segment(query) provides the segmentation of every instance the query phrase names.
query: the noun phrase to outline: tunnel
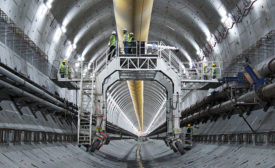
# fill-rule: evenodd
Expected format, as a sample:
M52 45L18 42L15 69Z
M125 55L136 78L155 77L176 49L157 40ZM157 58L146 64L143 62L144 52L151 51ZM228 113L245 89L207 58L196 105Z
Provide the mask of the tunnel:
M275 168L275 7L275 0L0 0L0 168L167 168Z

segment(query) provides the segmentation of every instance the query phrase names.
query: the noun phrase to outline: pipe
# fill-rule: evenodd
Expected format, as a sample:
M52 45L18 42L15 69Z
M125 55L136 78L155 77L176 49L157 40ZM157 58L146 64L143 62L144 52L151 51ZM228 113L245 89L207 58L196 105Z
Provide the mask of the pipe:
M226 92L222 91L222 92L217 93L214 95L208 96L202 100L198 102L197 102L193 105L188 108L181 113L182 117L186 117L193 114L197 110L202 106L204 106L214 101L226 98ZM259 65L262 67L257 69L260 69L258 70L261 76L265 77L267 76L275 73L275 58L270 59L272 60L265 61Z
M132 137L109 137L109 139L113 141L116 140L122 140L131 139L135 139Z
M13 80L19 84L22 85L27 88L31 90L36 93L37 93L42 97L49 99L51 101L56 103L56 104L64 106L64 103L56 99L56 98L42 90L25 80L17 76L11 72L7 70L1 66L0 67L0 74L2 74Z
M58 106L52 103L48 102L47 101L32 94L23 90L8 83L2 80L0 80L0 85L4 86L6 89L7 90L15 93L20 95L21 96L26 96L30 98L35 101L40 102L40 103L52 108L58 111L65 112L65 113L69 111L68 110Z
M112 133L116 133L120 134L121 133L123 135L131 136L133 137L137 137L136 135L132 133L117 126L107 121L107 132Z
M167 124L165 121L165 123L161 125L149 134L148 133L147 137L152 136L157 134L162 133L167 131Z
M262 77L264 77L275 73L275 57L270 60L265 62L262 66L263 67L259 69L259 72Z
M223 113L231 112L231 114L234 114L239 113L235 110L236 108L235 103L238 102L242 102L249 103L254 102L255 96L256 98L256 93L253 91L251 91L239 97L236 102L234 102L230 100L225 102L218 105L216 105L208 109L201 110L200 112L195 113L191 116L185 118L181 121L181 125L184 125L188 123L191 123L197 120L205 117L211 115L219 115ZM263 100L270 100L275 98L275 83L274 83L267 85L258 90L259 97Z
M213 95L208 96L206 97L202 100L198 102L196 102L196 103L185 110L181 112L182 117L184 117L192 114L193 111L195 111L200 108L214 101L219 100L224 100L227 96L227 95L226 91L221 91L223 92L219 92Z

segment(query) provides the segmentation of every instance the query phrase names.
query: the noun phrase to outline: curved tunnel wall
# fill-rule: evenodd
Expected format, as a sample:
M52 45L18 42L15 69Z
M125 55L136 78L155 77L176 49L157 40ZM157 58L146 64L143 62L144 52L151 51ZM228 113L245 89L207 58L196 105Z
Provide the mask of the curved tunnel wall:
M227 1L215 1L218 3L213 5L214 1L198 1L188 0L185 5L182 1L165 1L159 0L159 3L155 3L153 9L152 22L152 33L149 34L149 39L157 39L165 41L168 45L183 46L193 46L184 48L194 60L199 58L196 52L196 43L200 46L205 45L207 32L211 32L215 30L221 19L218 11L223 6L227 11L231 10L237 1L227 3ZM49 55L50 60L61 59L66 53L66 46L68 46L64 32L58 44L52 43L57 24L61 23L67 11L74 9L77 12L78 5L84 6L69 0L65 5L60 1L53 1L51 11L46 11L45 20L39 24L39 7L42 1L26 1L18 2L1 0L1 9L5 11L15 22L20 27L26 32L37 45ZM249 14L236 26L229 33L228 37L220 44L215 48L211 58L228 60L229 61L237 56L241 53L253 43L268 32L274 29L274 17L275 3L270 0L258 0ZM95 4L100 10L95 10L98 15L92 15L104 19L100 23L104 25L108 23L104 29L104 33L100 33L97 27L97 23L92 24L89 28L97 31L93 32L88 32L82 35L86 37L78 42L79 50L84 49L92 39L93 42L86 58L88 60L94 56L98 55L97 51L102 52L102 48L106 47L109 36L109 32L115 27L114 20L111 13L101 14L101 9L104 9L102 13L112 10L112 4L107 1L93 1L91 6ZM231 133L241 131L249 131L242 120L236 116L225 122L221 119L215 123L209 123L199 126L199 130L195 130L195 134L218 134L223 132ZM253 128L259 128L259 131L272 130L274 127L272 119L273 113L272 108L269 112L263 114L262 110L254 111L250 117L248 117L249 121L253 123ZM191 95L187 97L183 108L187 107L194 103L200 97L208 93L193 91ZM74 35L71 35L70 24L68 24L67 31L68 39L74 40ZM183 52L179 52L178 56L185 61L188 60ZM83 17L85 21L89 20L88 16L82 13ZM64 5L64 10L61 10L56 13L52 11L56 11ZM189 34L188 38L182 35L185 31ZM160 14L165 14L167 19L162 19ZM81 25L75 20L71 25ZM35 121L39 125L43 125L41 121ZM239 126L235 125L233 121L239 122ZM251 55L252 62L257 63L257 59L253 60ZM174 15L178 12L178 18ZM227 127L233 127L228 131ZM13 122L18 123L19 119ZM214 146L215 149L221 146ZM79 51L80 56L83 52ZM162 148L167 151L170 149ZM224 128L222 129L214 129L216 128ZM218 151L224 152L222 149ZM76 26L75 29L80 29ZM170 32L166 33L167 29ZM193 161L190 157L190 162ZM83 8L87 10L90 8ZM179 160L174 162L181 162ZM262 25L268 25L263 27ZM242 150L241 153L246 150Z

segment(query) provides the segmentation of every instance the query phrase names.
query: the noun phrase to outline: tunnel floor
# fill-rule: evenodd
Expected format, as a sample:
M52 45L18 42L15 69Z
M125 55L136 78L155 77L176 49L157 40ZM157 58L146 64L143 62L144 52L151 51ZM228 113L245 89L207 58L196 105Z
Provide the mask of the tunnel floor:
M0 168L19 168L17 167L25 168L73 168L110 167L130 168L139 167L152 168L150 167L166 168L175 167L210 168L234 168L238 167L243 168L248 167L271 168L275 167L275 146L229 145L205 144L195 144L193 148L184 155L182 156L177 153L173 153L168 147L166 147L163 141L150 140L141 144L140 150L141 164L137 160L137 151L138 145L136 141L132 140L126 140L122 141L112 141L108 146L104 146L101 150L91 154L86 152L84 148L80 148L74 144L48 144L0 146Z

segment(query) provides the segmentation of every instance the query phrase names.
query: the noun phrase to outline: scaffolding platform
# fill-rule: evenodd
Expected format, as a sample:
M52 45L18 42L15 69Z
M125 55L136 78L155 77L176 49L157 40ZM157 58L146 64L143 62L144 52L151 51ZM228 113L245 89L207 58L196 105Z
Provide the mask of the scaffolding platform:
M64 77L66 78L60 78L59 75L60 77L59 73L57 78L51 80L60 87L62 88L66 88L70 90L78 90L79 88L77 84L77 82L81 82L80 81L79 79L71 79Z

